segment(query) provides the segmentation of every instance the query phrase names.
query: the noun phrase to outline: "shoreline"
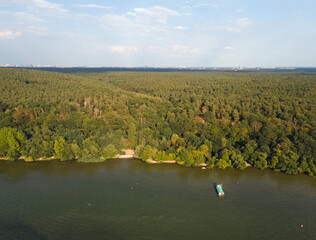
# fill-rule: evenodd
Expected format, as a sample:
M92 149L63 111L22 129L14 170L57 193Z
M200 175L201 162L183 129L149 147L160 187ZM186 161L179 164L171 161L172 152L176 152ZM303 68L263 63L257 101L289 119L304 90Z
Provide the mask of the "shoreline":
M146 161L143 161L150 164L164 164L162 163L171 164L177 164L177 161L175 160L159 161L151 159L147 159Z
M168 160L164 161L160 160L148 159L144 161L142 159L134 157L135 156L130 154L126 155L119 155L119 154L112 158L109 158L99 157L100 161L80 161L81 158L77 157L73 159L64 161L74 161L80 163L98 163L103 162L109 159L115 160L122 159L139 160L148 164L176 164L180 166L184 166L181 164L176 160ZM0 161L12 161L10 162L18 161L22 161L22 160L27 163L38 162L46 162L55 160L63 162L65 162L59 158L54 157L56 156L46 157L41 157L36 159L28 160L28 157L22 156L20 158L15 160L11 160L7 157L0 157ZM203 169L210 167L207 163L203 163L197 166L190 166L193 167L199 167ZM248 163L247 163L245 168L252 167L252 165ZM212 168L215 166L211 167Z
M99 157L98 160L94 159L94 161L84 161L85 159L81 160L77 156L73 159L69 160L64 160L64 161L59 158L55 158L55 156L47 157L41 157L31 161L27 161L27 157L23 156L16 160L11 160L10 161L8 157L0 157L0 163L1 161L8 162L22 161L25 163L34 163L55 161L64 162L70 162L72 161L76 163L83 163L87 164L100 163L104 162L107 160L137 160L143 162L147 164L175 164L184 167L199 168L204 170L207 169L211 170L211 169L215 168L220 169L213 165L211 166L206 163L203 163L197 166L191 165L193 166L185 166L175 160L159 161L154 160L152 159L148 159L144 162L141 158L137 158L133 156L123 155L116 156L112 158L109 158ZM271 169L272 168L267 168L263 170L267 170L266 169L272 170L276 172L281 172L287 175L291 175L293 176L298 175L302 175L301 174L309 176L309 175L303 173L293 174L286 174L286 173L279 170ZM246 169L249 168L253 168L252 164L247 163L246 165ZM228 169L234 169L238 170L238 169L232 166L227 168Z

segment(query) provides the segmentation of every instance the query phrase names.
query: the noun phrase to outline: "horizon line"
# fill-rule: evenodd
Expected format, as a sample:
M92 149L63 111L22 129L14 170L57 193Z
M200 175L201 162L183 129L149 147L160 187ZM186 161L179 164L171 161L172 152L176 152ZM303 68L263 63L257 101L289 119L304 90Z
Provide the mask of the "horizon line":
M246 69L291 69L312 68L316 68L316 66L306 66L302 67L294 66L271 66L267 67L263 66L164 66L166 67L160 66L107 66L100 66L78 65L67 65L69 66L63 65L37 65L29 64L23 65L7 64L3 64L1 65L0 66L2 68L20 68L73 68L121 68L130 69L134 68L155 69L241 69L239 70Z

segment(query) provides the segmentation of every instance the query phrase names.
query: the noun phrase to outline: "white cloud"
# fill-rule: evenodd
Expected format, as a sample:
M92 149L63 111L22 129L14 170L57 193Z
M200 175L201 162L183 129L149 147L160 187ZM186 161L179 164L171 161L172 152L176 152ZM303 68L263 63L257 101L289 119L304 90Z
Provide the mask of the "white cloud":
M60 4L52 3L48 2L44 0L33 0L33 3L39 7L45 8L56 9L60 8Z
M0 0L0 7L1 5L8 6L14 6L25 7L30 10L37 13L41 13L55 15L64 16L69 14L69 11L63 7L63 5L58 3L54 3L44 0L10 0L4 1L6 0ZM1 2L6 2L4 3Z
M0 38L1 38L13 39L21 35L22 33L18 31L15 32L10 30L6 30L4 31L0 31Z
M101 17L100 20L106 29L120 30L125 29L129 29L137 27L137 24L136 24L130 19L126 16L124 15L110 14L106 14Z
M193 6L194 8L207 7L218 8L219 6L215 4L205 3L199 3Z
M43 0L30 0L32 1L27 1L28 8L33 9L45 9L51 13L55 15L66 15L68 14L68 10L64 9L62 4L53 3Z
M12 22L17 21L25 23L26 22L43 22L45 21L31 14L23 12L18 12L4 11L0 11L0 18L2 14L3 15L4 15L3 19L6 19L11 21Z
M227 46L223 48L226 50L233 50L236 49L230 46Z
M154 7L142 8L134 8L134 12L129 12L126 14L135 17L137 21L144 23L148 23L153 22L157 23L164 24L166 23L169 16L177 16L181 15L177 12L173 10L164 7L158 6L152 6Z
M22 5L26 3L28 1L26 0L12 0L8 1L4 0L0 0L0 6L4 6L4 7L16 5Z
M111 46L109 47L110 51L111 51L115 53L124 54L136 53L139 50L138 47L134 46Z
M131 35L142 35L144 36L154 32L164 32L168 30L168 28L166 25L168 17L173 16L179 16L181 15L177 12L164 7L156 6L145 8L134 8L133 11L122 14L106 14L99 18L99 21L103 24L104 29L113 31L111 33L120 31L124 35L130 34Z
M174 29L179 30L187 30L187 27L181 26L175 26Z
M114 8L112 7L106 6L94 4L75 4L74 7L83 8L94 8L101 9L110 10Z

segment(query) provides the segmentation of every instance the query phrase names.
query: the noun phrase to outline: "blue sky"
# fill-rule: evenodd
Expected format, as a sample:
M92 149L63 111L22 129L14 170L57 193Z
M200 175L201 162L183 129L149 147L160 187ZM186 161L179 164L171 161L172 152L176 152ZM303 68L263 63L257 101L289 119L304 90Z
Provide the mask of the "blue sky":
M0 65L9 64L23 64L69 66L123 66L127 67L142 66L173 67L187 66L198 67L224 67L245 66L280 67L284 66L311 67L316 67L316 0L310 0L154 0L91 0L0 0Z

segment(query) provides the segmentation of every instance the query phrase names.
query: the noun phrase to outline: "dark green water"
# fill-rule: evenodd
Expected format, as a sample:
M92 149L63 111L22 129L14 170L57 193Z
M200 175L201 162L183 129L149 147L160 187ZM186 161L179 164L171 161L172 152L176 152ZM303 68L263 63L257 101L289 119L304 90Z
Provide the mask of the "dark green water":
M232 170L205 170L190 168L184 168L174 165L149 165L136 160L110 160L99 164L82 164L71 162L46 162L42 163L0 162L0 239L107 239L116 240L133 239L137 240L146 239L182 240L227 239L316 239L316 179L303 175L291 176L267 170L248 169L244 171ZM218 199L214 187L214 183L222 183L226 195L225 199ZM299 224L305 224L302 229Z

